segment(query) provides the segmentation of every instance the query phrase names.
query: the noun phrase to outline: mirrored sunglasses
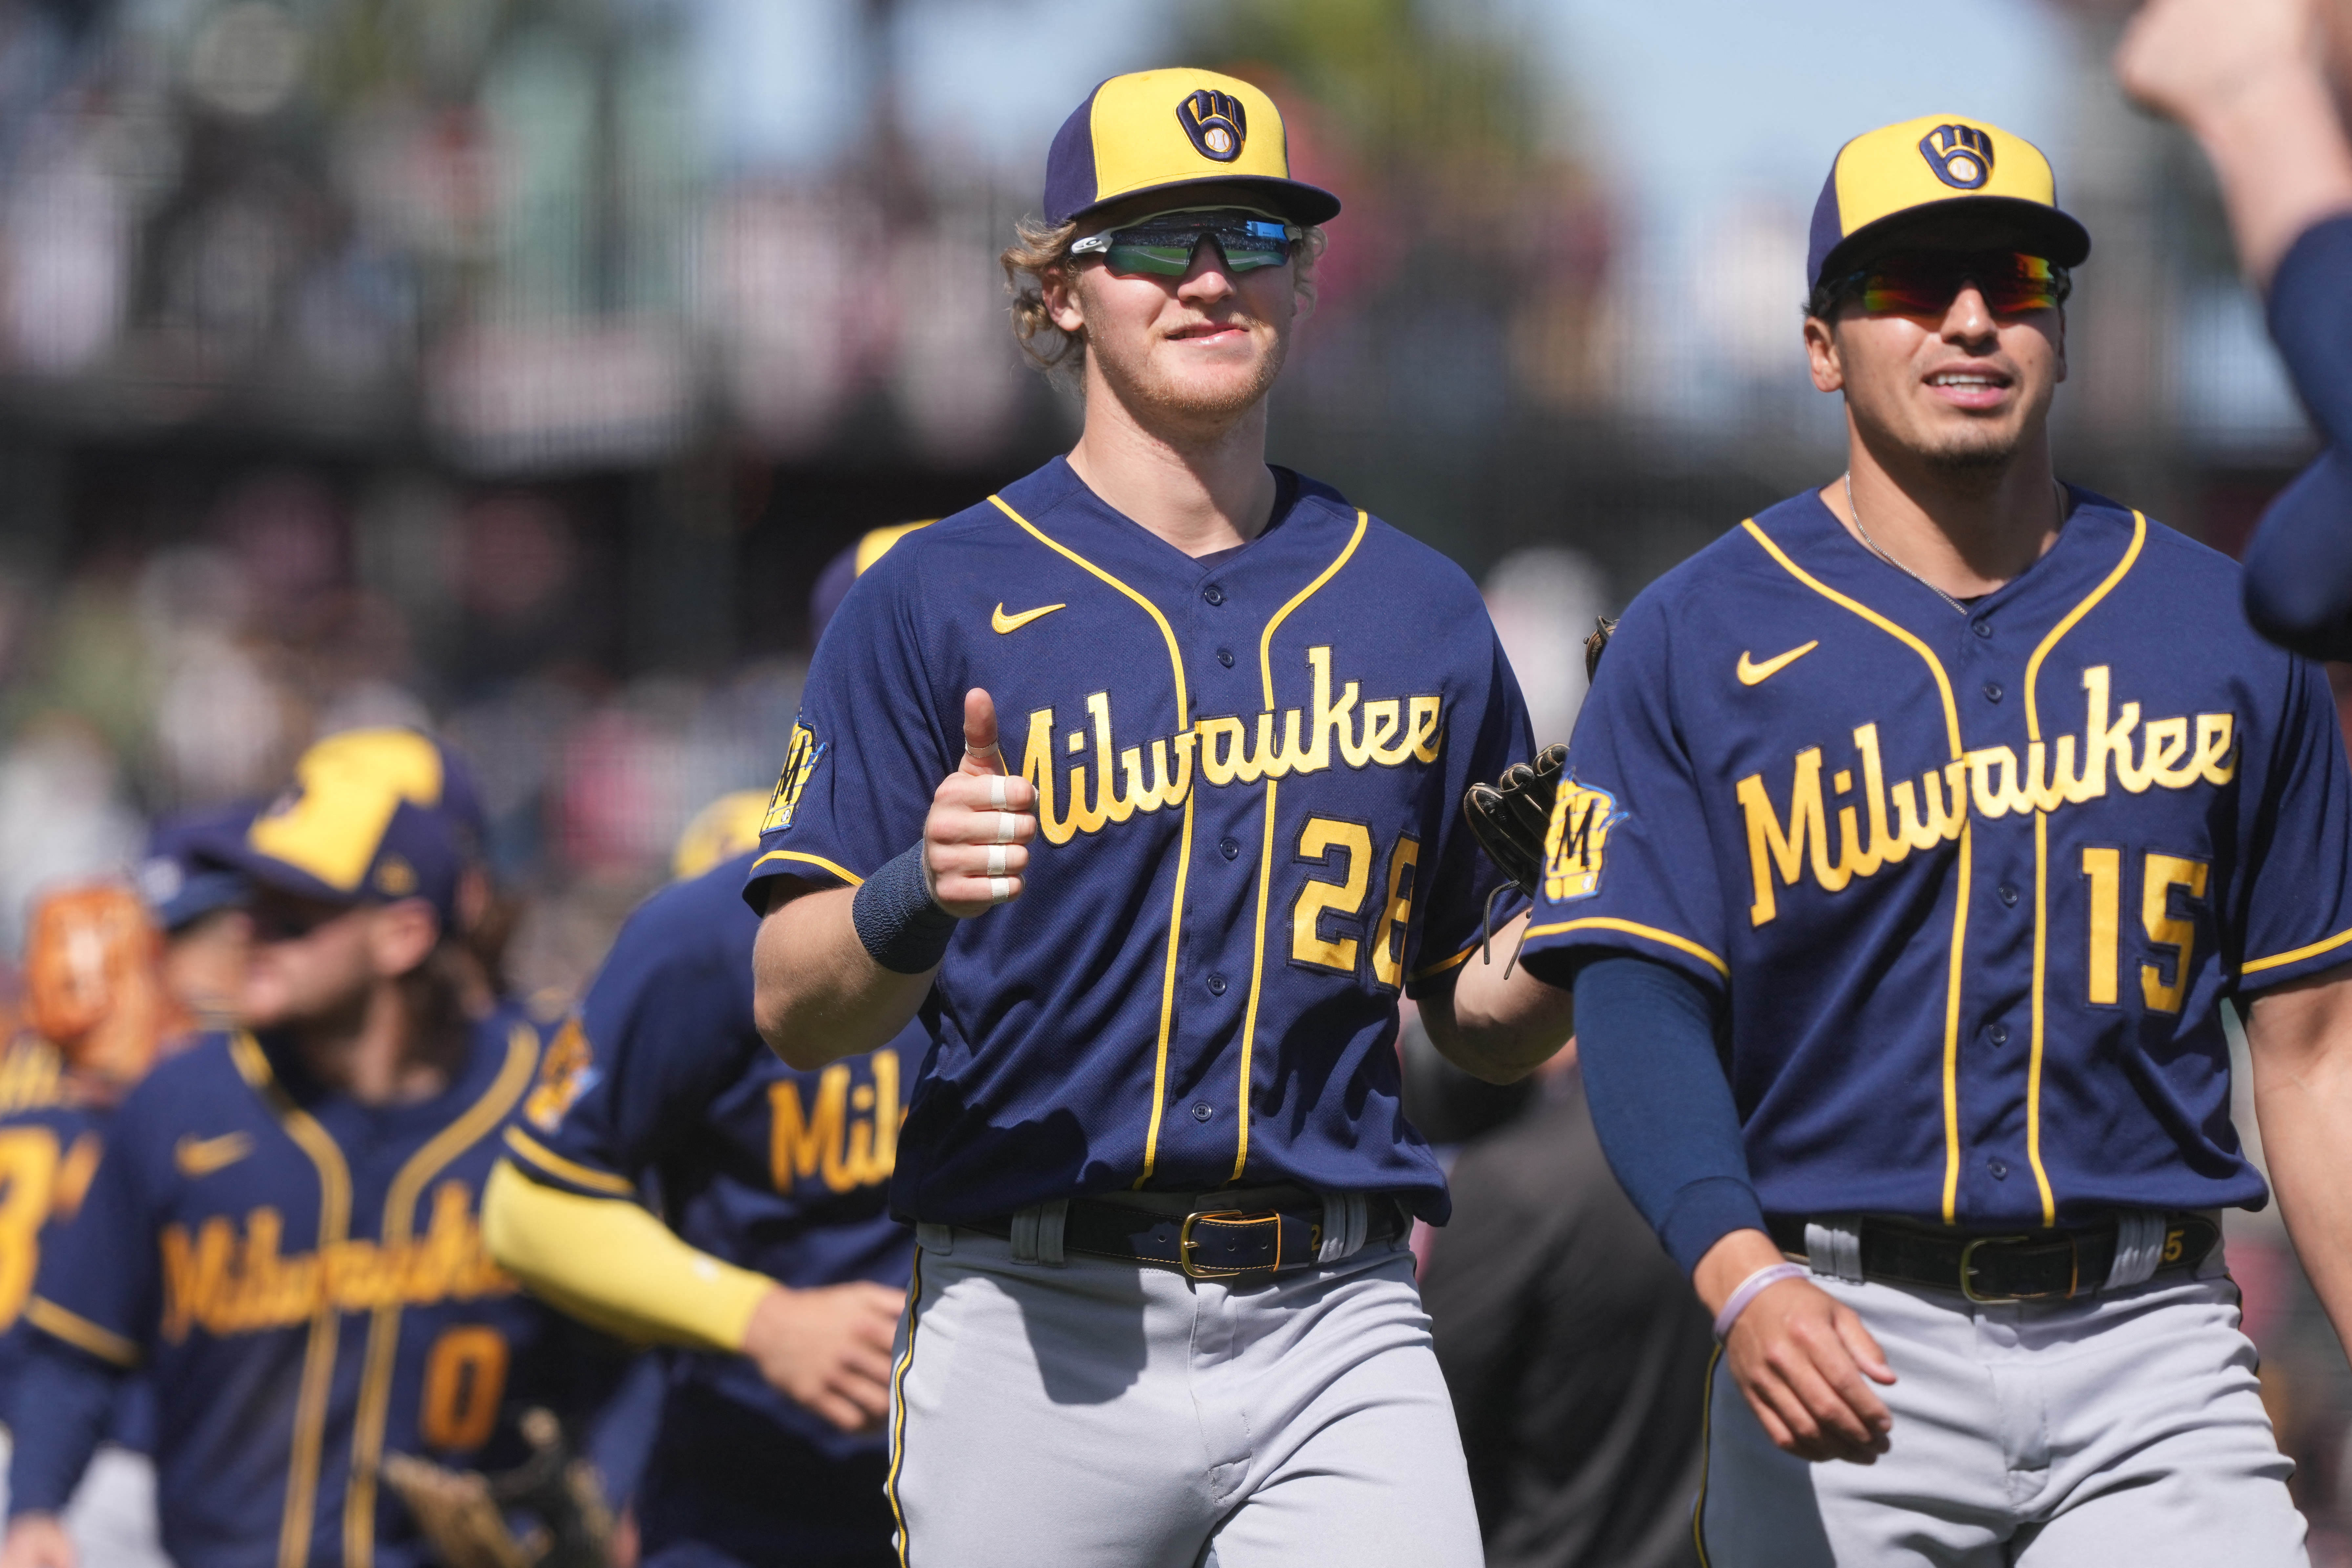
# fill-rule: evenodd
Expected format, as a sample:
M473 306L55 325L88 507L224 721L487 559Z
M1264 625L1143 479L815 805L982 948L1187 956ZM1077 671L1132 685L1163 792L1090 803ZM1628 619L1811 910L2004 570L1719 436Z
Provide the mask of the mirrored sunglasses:
M1973 284L1984 297L1988 308L1996 315L2011 315L2054 308L2063 303L2072 289L2068 270L2039 257L2011 252L1961 253L1921 252L1892 255L1845 277L1839 291L1854 295L1869 313L1942 317L1964 286Z
M1245 210L1220 209L1159 214L1136 225L1087 236L1071 243L1071 255L1102 254L1110 271L1120 276L1150 275L1180 278L1189 271L1196 250L1204 240L1214 240L1228 269L1236 272L1285 264L1290 259L1291 245L1303 237L1305 230Z

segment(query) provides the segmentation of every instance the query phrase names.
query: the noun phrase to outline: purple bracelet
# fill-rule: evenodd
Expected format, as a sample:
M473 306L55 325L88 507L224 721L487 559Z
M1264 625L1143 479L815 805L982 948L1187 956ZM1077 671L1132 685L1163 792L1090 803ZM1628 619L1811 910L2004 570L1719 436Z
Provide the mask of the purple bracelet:
M1773 1285L1789 1279L1809 1278L1812 1272L1807 1265L1787 1261L1761 1267L1746 1278L1734 1290L1714 1320L1713 1331L1718 1341L1724 1341L1740 1316L1756 1297Z

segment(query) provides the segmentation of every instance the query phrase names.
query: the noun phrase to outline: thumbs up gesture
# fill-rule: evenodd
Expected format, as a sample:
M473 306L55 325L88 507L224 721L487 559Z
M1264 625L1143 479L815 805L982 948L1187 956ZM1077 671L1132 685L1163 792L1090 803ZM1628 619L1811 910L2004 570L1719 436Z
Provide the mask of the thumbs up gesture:
M933 900L950 915L967 919L1020 896L1036 827L1034 788L1025 780L1008 776L1001 748L995 706L988 691L975 688L966 694L963 721L965 750L960 767L939 784L923 831L923 869Z

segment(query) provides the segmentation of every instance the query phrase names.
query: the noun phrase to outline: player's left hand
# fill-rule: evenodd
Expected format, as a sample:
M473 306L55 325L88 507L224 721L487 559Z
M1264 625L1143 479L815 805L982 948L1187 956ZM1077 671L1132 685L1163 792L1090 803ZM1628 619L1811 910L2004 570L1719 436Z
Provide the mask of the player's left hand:
M893 1335L904 1304L904 1291L864 1281L798 1290L778 1286L757 1304L742 1347L771 1385L846 1433L877 1429L887 1413Z
M1472 784L1462 802L1466 823L1491 859L1520 890L1533 896L1541 879L1549 821L1569 749L1556 743L1538 753L1533 764L1515 763L1505 771L1496 784Z

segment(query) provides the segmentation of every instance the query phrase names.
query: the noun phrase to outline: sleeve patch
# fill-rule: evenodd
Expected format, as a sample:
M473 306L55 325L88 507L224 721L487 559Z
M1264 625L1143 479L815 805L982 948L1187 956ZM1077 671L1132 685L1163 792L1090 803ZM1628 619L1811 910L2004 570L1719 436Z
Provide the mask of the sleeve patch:
M569 1018L547 1047L536 1082L524 1104L525 1119L543 1131L554 1132L570 1108L600 1079L602 1071L594 1065L593 1048L578 1017Z
M1561 780L1545 845L1544 893L1549 900L1565 902L1591 898L1598 892L1609 832L1624 816L1610 791L1578 782L1571 773Z
M796 809L810 777L828 748L828 743L820 743L805 721L796 721L788 744L787 755L759 830L763 835L791 828Z

